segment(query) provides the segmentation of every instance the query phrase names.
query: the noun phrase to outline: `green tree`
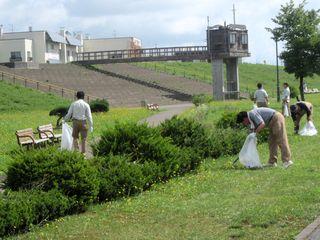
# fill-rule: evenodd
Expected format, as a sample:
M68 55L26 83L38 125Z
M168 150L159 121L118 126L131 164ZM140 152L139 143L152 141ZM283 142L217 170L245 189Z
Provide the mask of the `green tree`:
M306 1L304 1L296 7L293 0L289 0L291 1L285 5L282 5L280 11L276 17L271 20L277 25L276 28L269 30L273 34L273 38L285 42L285 50L280 54L280 58L284 60L284 68L286 72L294 74L297 79L299 79L299 87L301 98L304 101L304 95L303 88L304 78L309 76L311 77L315 74L320 74L320 34L319 29L320 19L319 10L305 10Z

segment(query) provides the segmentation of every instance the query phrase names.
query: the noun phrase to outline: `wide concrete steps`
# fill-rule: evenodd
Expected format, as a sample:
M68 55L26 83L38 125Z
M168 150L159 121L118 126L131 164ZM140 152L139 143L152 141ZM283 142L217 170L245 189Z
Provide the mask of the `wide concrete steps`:
M117 64L110 64L98 65L99 68L112 72L126 76L128 76L148 82L154 83L165 87L179 91L183 93L189 94L191 95L203 93L208 94L212 94L212 85L194 80L178 76L162 73L157 72L130 64L122 63Z
M142 100L150 103L157 103L161 105L169 105L183 103L189 101L184 95L179 94L179 92L165 91L164 88L157 89L146 85L137 83L120 78L113 77L72 64L45 64L40 65L40 69L12 69L0 66L0 70L8 72L31 79L57 85L61 87L76 90L83 90L88 94L102 98L106 98L112 107L131 107L140 106ZM139 69L136 67L131 68L131 65L125 64L126 65L114 66L117 64L112 64L117 71L123 75L130 75L142 78L143 81L152 81L158 73L152 74L152 71L148 71L149 77L143 77L145 73L144 69ZM174 87L181 86L180 79L171 79L169 74L168 76L171 80L165 80L165 76L161 76L161 84L167 84L165 83L175 81L177 83L171 85L168 83L166 86ZM191 94L201 93L201 91L194 87L195 91ZM194 81L197 87L198 83ZM206 93L209 91L202 91Z

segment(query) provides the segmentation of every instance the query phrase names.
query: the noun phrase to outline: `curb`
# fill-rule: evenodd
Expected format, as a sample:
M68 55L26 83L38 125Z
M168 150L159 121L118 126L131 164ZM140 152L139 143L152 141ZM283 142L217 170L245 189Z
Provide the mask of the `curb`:
M315 221L310 224L305 228L302 231L295 239L296 240L319 240L320 238L320 217L318 217Z

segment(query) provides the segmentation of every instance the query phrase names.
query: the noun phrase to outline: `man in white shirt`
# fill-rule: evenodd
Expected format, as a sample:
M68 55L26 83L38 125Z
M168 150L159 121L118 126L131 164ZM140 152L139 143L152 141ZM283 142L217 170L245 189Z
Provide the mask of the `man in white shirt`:
M76 95L78 100L72 103L69 109L67 114L64 118L65 122L66 121L72 118L73 124L73 134L72 132L73 140L73 146L75 150L79 150L78 140L79 136L79 132L81 136L81 152L84 154L86 150L85 148L88 129L87 126L87 122L88 120L90 132L94 131L93 130L93 123L91 111L89 104L84 101L84 97L85 95L83 91L78 91Z
M268 95L267 93L263 88L261 83L259 83L257 84L258 90L255 91L254 96L254 103L257 104L257 107L268 107Z
M285 117L289 117L290 115L289 107L290 99L290 90L289 85L288 83L284 83L283 86L284 87L282 97L282 113Z

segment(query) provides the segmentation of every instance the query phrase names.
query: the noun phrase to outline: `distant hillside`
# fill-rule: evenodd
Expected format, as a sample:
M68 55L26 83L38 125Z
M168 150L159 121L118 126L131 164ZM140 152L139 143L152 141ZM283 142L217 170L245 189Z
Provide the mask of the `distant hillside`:
M20 111L43 110L50 110L56 106L67 105L71 102L68 100L63 99L51 94L47 94L34 90L26 88L16 85L9 84L3 81L0 81L0 112L15 111Z
M264 84L265 88L271 96L276 96L276 66L271 65L257 64L252 64L244 63L239 65L240 87L241 91L248 91L253 92L256 88L256 84L260 82ZM204 62L148 62L144 63L135 63L137 66L180 76L184 76L208 83L212 83L211 68L211 64ZM294 75L290 75L283 71L283 67L280 67L279 76L281 87L282 90L282 83L287 82L298 89L299 85L299 81L295 80ZM315 76L312 78L305 78L309 88L320 88L320 76Z

